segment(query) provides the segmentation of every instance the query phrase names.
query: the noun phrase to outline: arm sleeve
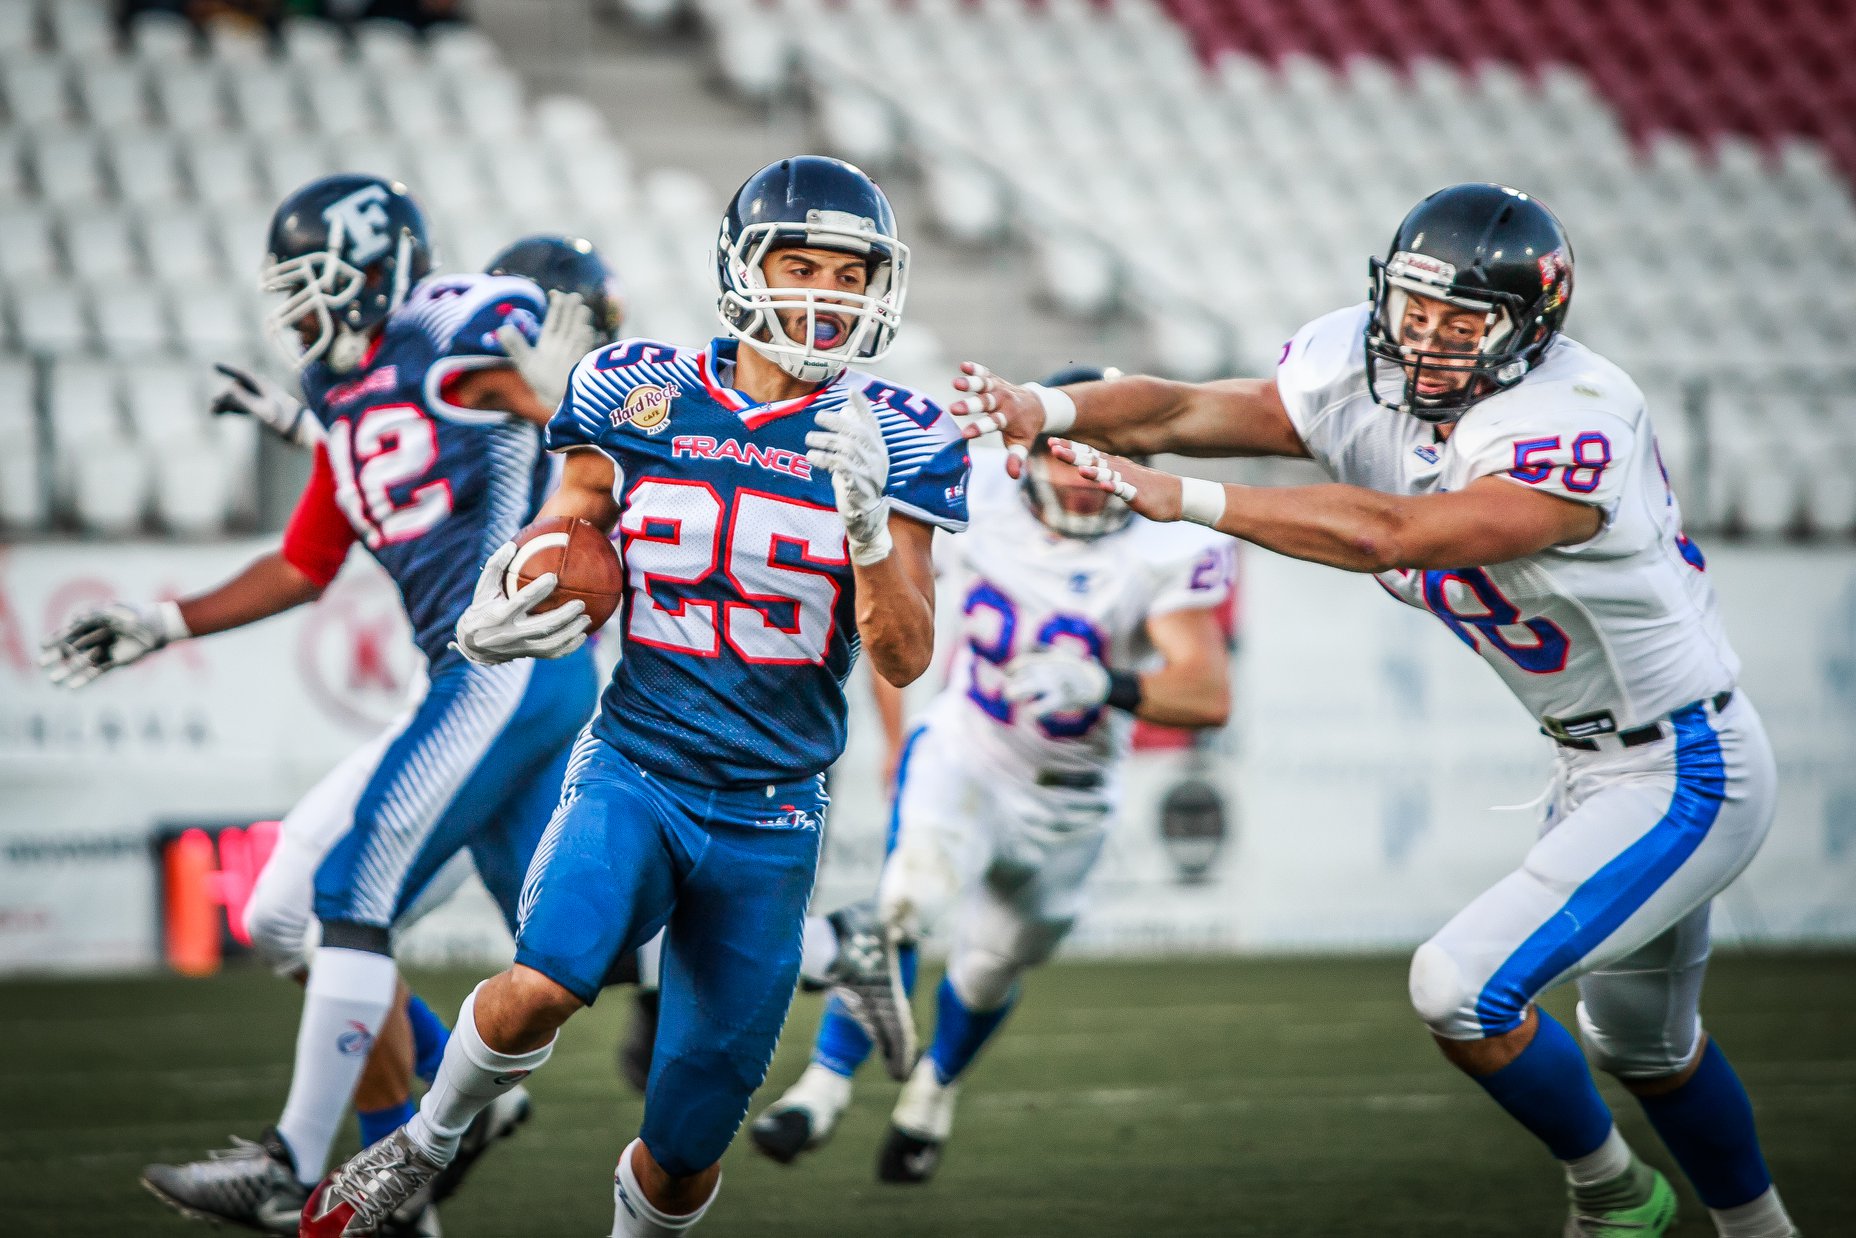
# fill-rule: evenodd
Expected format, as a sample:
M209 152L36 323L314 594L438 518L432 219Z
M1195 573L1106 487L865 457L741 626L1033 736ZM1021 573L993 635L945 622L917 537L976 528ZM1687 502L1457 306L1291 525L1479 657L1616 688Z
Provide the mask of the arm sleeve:
M602 441L613 410L623 407L623 395L616 381L601 371L600 363L611 350L595 351L581 359L570 376L566 394L545 428L544 445L548 451L557 452L580 447L592 447L606 450Z
M1182 610L1214 608L1224 603L1231 593L1235 574L1235 544L1228 538L1220 536L1199 541L1196 545L1181 545L1179 553L1169 559L1157 576L1153 599L1148 608L1149 617Z
M1297 433L1317 463L1329 468L1338 446L1329 415L1337 388L1346 380L1364 349L1363 334L1370 305L1359 305L1320 317L1302 327L1281 349L1275 377L1279 395Z
M1467 417L1456 432L1466 440L1456 445L1464 464L1463 484L1487 476L1502 476L1514 482L1601 509L1609 522L1623 493L1629 471L1626 464L1637 440L1631 425L1613 414L1593 410L1579 417L1504 418L1480 425Z
M315 450L310 478L292 513L284 533L281 552L284 559L318 586L325 588L336 576L356 538L355 531L336 503L333 473L325 447L318 445Z
M887 491L893 509L940 528L958 531L966 527L968 519L968 493L971 469L967 442L950 416L938 404L919 393L880 382L872 382L863 389L884 436L890 463Z

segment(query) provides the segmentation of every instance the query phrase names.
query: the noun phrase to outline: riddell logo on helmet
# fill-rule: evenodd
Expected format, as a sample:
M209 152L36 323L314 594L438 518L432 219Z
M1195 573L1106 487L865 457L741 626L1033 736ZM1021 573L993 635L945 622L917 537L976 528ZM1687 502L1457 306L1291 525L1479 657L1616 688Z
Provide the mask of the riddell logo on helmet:
M665 384L661 386L642 385L631 390L627 395L622 407L612 413L611 418L614 428L628 423L649 434L656 434L667 425L672 401L678 390L673 384Z
M1398 251L1388 265L1390 274L1394 277L1411 277L1431 284L1447 285L1455 280L1457 270L1454 264L1420 253L1409 251Z

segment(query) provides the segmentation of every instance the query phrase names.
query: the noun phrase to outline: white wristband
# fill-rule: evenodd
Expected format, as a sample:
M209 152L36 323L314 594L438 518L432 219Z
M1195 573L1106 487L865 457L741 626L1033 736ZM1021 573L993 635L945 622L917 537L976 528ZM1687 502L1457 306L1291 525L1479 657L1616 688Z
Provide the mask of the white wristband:
M1024 388L1035 394L1041 404L1044 415L1042 430L1044 434L1059 435L1070 429L1076 419L1077 411L1073 398L1060 388L1049 388L1036 383L1027 383Z
M1181 479L1181 519L1214 528L1225 511L1225 488L1223 484L1202 479L1186 477Z
M165 600L156 604L155 609L159 625L166 640L170 642L186 639L192 635L183 617L178 602L171 600Z

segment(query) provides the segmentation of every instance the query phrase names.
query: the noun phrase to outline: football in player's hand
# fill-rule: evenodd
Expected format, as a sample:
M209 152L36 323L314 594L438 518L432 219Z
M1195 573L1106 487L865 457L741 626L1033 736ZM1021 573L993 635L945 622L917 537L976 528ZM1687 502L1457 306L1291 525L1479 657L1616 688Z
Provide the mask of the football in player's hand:
M580 518L552 517L538 520L520 531L514 540L518 548L505 573L504 594L511 596L543 574L554 573L558 582L553 592L533 609L539 614L575 599L581 600L591 621L590 630L598 630L619 606L625 579L617 548L597 526Z

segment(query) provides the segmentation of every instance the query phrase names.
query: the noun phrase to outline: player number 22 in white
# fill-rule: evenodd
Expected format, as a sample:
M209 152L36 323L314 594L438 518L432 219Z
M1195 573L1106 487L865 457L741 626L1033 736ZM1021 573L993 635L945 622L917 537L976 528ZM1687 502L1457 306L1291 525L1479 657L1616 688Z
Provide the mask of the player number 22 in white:
M700 657L719 657L723 642L747 662L796 665L823 663L828 650L840 588L830 571L848 563L843 522L835 510L751 490L736 491L731 512L716 490L701 482L646 478L630 491L620 523L631 590L627 639ZM715 601L652 595L652 585L695 585L720 569L743 601Z

